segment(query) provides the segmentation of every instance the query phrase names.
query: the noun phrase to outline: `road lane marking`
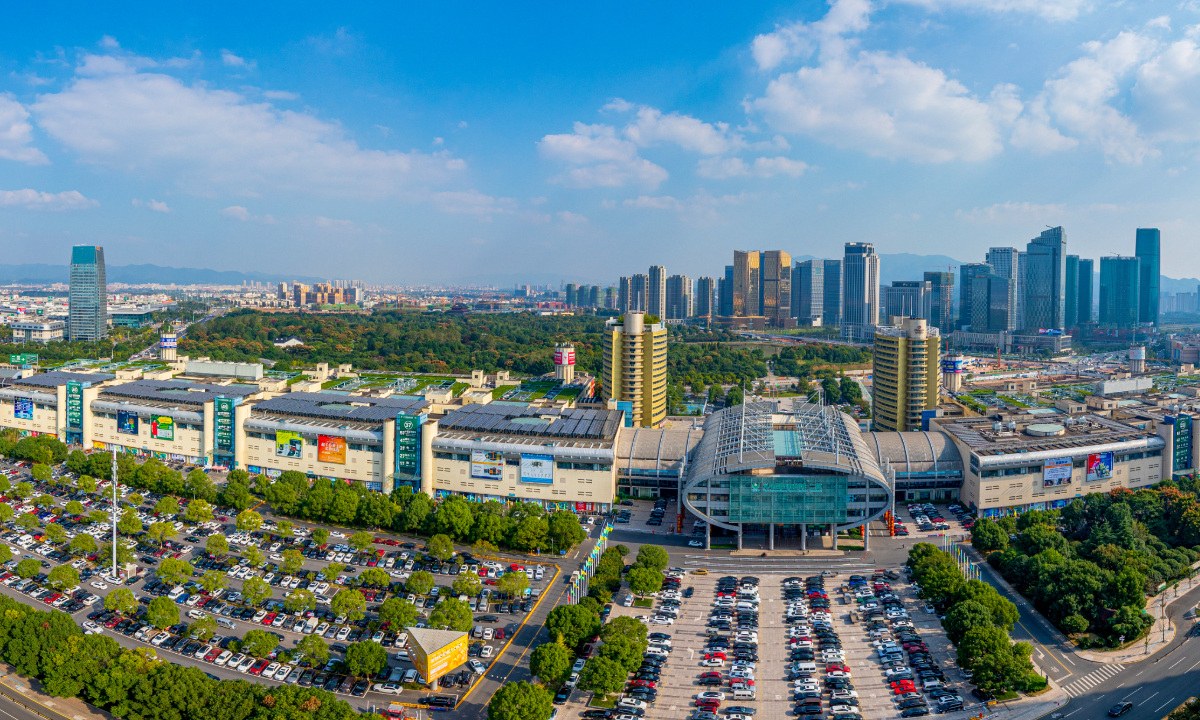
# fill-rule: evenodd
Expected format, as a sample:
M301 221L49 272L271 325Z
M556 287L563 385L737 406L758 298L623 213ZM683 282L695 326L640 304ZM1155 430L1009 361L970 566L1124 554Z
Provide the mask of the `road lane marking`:
M1171 698L1171 699L1166 702L1153 712L1157 712L1171 703L1174 699L1174 697Z
M1159 693L1159 691L1156 691L1155 693L1148 697L1140 703L1138 704L1139 706L1147 702Z
M1168 669L1172 669L1177 665L1181 663L1185 658L1181 657L1180 659L1176 661L1177 662L1170 666L1169 665Z

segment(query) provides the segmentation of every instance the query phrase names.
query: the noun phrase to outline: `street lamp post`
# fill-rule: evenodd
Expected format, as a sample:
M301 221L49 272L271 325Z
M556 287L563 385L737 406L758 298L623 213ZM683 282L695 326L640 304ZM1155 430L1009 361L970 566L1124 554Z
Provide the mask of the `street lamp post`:
M115 445L112 451L112 467L111 471L112 497L112 541L113 545L112 552L112 574L113 578L119 578L117 558L117 535L118 513L119 510L117 488L118 479L117 460L117 451Z

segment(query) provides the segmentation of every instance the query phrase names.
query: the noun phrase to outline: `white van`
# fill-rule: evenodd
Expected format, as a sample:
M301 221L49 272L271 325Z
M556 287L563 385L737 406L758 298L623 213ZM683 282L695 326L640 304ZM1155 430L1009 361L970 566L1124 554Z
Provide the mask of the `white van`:
M756 694L753 690L747 689L733 690L733 700L756 700Z
M175 586L167 595L168 599L175 600L183 594L184 590L183 586Z
M817 673L817 667L815 663L797 663L793 665L793 672L798 674L807 673Z
M315 617L310 617L306 622L304 627L302 631L306 634L312 634L315 629L319 623L319 619Z
M218 616L216 619L217 624L221 626L228 629L236 629L237 625L233 621L226 617Z

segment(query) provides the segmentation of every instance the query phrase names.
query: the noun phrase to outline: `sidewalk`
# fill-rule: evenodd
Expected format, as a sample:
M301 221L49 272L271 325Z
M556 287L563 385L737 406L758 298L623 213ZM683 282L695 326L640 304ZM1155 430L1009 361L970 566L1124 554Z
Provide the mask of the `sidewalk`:
M998 703L990 707L990 711L985 717L1000 720L1036 720L1051 714L1061 712L1071 699L1066 692L1053 680L1049 680L1050 689L1044 694L1034 697L1022 697L1017 700Z
M1200 578L1183 581L1173 588L1169 588L1157 597L1148 599L1146 610L1155 617L1155 621L1148 635L1150 641L1147 647L1145 639L1134 642L1124 648L1109 651L1095 650L1076 650L1077 655L1087 660L1095 662L1129 664L1150 658L1160 649L1170 644L1175 639L1176 627L1167 616L1166 609L1178 595L1182 595L1200 585Z
M14 668L5 663L0 663L0 692L39 716L53 720L64 718L72 720L113 720L113 716L76 698L63 698L46 695L40 691L41 684L16 674Z

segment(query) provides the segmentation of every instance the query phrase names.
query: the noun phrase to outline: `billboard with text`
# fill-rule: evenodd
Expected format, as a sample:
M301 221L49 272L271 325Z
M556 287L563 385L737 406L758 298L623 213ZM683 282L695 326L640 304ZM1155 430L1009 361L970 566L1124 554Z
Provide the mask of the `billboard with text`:
M122 411L117 412L117 431L122 434L137 435L139 431L139 418L136 412Z
M1085 480L1088 482L1100 481L1112 479L1114 475L1114 460L1113 453L1109 452L1090 454L1087 459L1086 472L1086 476Z
M346 460L346 441L344 437L318 435L318 461L332 463L345 464Z
M280 430L276 432L276 455L289 458L300 459L303 457L303 450L304 442L302 436L296 432Z
M553 476L554 460L552 455L522 453L520 462L521 472L521 481L526 483L545 484L553 484Z
M1068 458L1060 458L1050 459L1045 462L1043 472L1044 487L1048 487L1066 484L1071 482L1073 464L1072 459Z

